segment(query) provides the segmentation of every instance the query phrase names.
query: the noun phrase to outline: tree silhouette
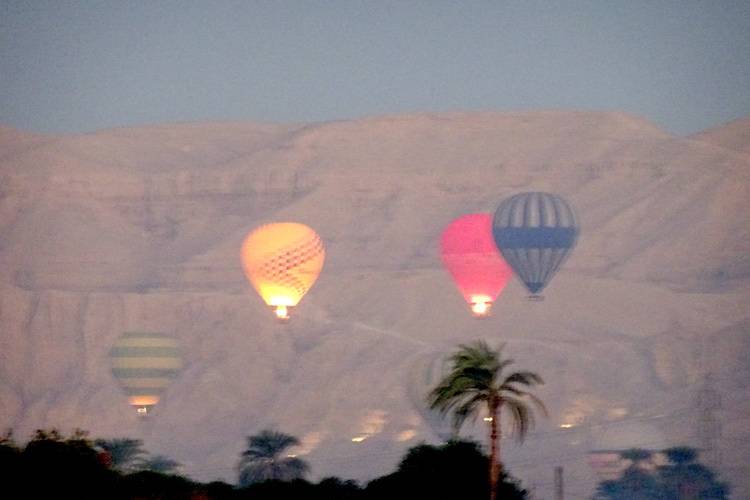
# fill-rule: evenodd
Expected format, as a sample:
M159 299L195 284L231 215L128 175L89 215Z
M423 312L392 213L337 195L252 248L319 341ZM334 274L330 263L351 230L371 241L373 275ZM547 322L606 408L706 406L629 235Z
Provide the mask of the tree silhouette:
M729 493L728 485L717 480L716 474L707 467L697 462L698 450L688 447L674 447L662 451L669 463L654 468L645 467L644 463L651 458L653 452L637 449L623 451L620 457L633 461L621 477L615 480L604 481L598 485L595 499L602 500L727 500Z
M729 488L727 484L718 481L715 473L705 466L697 462L698 452L695 448L685 447L673 447L663 451L670 463L658 468L659 478L662 483L665 498L670 500L685 499L723 500L729 497Z
M173 474L181 465L180 463L170 458L163 455L152 455L139 460L134 467L140 471L146 471L155 472L163 474Z
M4 436L0 440L0 473L6 479L3 482L3 487L8 489L8 491L16 491L20 486L20 477L22 470L21 461L22 451L14 441L12 431L8 430Z
M637 467L642 468L644 463L649 461L653 458L653 453L652 451L639 448L630 448L632 449L625 450L620 453L620 456L624 459L632 461L631 467Z
M476 443L465 441L451 441L445 444L437 446L423 444L410 448L400 463L395 473L375 479L368 484L366 490L366 499L412 498L479 500L487 498L490 489L486 477L489 460L480 450ZM507 475L503 474L499 479L497 491L498 497L507 500L521 500L526 498L526 491Z
M617 480L605 481L598 486L595 498L598 500L653 500L662 499L660 486L657 480L651 472L635 466L631 465L623 473L622 477Z
M196 483L187 478L176 475L171 475L150 471L139 471L121 477L117 493L128 499L141 499L146 500L169 499L182 500L202 498L198 494L206 491Z
M490 453L489 473L490 485L490 500L497 498L497 482L502 472L500 453L500 442L502 429L500 420L502 411L506 410L511 418L512 429L521 440L534 423L534 414L528 402L532 403L540 410L546 414L546 410L541 400L522 388L543 384L541 376L529 371L516 371L505 375L504 371L513 363L513 359L503 358L502 353L503 346L496 350L491 349L484 341L478 341L470 345L461 345L456 353L450 357L452 364L451 370L430 393L430 406L444 413L452 412L457 429L470 416L475 418L481 409L486 409L490 425L489 437Z
M21 466L22 470L20 482L26 498L100 498L107 497L109 493L115 490L116 474L101 463L97 453L85 432L77 430L68 438L64 438L57 430L37 430L32 438L26 445L21 454Z
M242 452L239 467L239 486L244 487L259 482L270 480L288 481L303 478L309 468L306 462L287 453L290 448L299 444L299 440L295 437L284 433L268 430L264 430L258 434L247 437L247 449Z

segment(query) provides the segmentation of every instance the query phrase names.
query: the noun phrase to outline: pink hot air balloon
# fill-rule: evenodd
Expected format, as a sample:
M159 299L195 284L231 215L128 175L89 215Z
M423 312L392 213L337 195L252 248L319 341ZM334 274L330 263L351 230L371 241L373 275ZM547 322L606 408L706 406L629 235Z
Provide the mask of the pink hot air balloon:
M477 317L484 317L488 315L491 306L512 275L512 271L498 251L492 233L492 216L485 213L463 215L450 223L442 233L441 242L441 255L445 266L451 275L464 298L470 305L473 314Z

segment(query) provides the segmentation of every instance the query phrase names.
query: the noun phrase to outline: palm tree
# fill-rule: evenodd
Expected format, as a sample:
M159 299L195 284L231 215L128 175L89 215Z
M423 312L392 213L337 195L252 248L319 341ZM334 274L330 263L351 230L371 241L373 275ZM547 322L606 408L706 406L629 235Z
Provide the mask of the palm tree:
M247 449L242 452L239 467L239 485L244 487L254 483L269 480L276 480L289 481L304 477L309 468L306 462L288 453L288 449L301 443L296 437L283 433L270 430L264 430L258 434L247 437Z
M684 499L697 498L709 500L724 500L729 497L730 489L726 483L720 482L715 472L708 467L698 462L698 450L692 447L681 446L667 449L663 451L670 463L659 467L659 477L666 492L666 498L677 498Z
M646 469L652 461L654 454L651 450L649 450L638 448L631 448L620 452L620 457L631 462L629 467L642 469Z
M113 439L99 439L95 440L95 445L106 453L112 468L121 472L127 472L135 468L135 465L146 452L142 447L143 443L140 439L120 438Z
M486 408L490 425L489 443L490 447L490 499L496 500L497 482L502 470L500 458L500 441L502 429L500 419L502 410L506 409L512 419L512 428L521 440L534 423L534 416L529 401L546 415L546 410L540 399L521 388L544 384L540 376L530 371L515 371L505 376L504 371L513 363L513 359L503 358L502 354L503 344L496 350L491 349L484 341L478 341L470 345L460 345L458 351L449 358L452 364L451 370L430 393L428 397L431 408L439 410L444 413L452 412L455 426L457 430L469 416L476 417L481 408Z

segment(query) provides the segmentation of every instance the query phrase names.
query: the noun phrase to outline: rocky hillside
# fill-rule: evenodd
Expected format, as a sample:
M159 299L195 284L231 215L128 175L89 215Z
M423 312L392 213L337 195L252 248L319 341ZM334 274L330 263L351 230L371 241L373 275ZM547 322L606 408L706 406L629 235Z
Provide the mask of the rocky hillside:
M507 342L508 353L549 381L540 393L551 411L523 446L505 445L508 467L542 495L551 496L553 467L564 462L570 495L580 499L591 492L596 480L586 462L587 452L617 441L617 428L641 425L664 436L656 445L687 443L702 447L700 423L707 414L700 396L708 372L723 405L710 415L721 422L719 466L742 494L749 494L744 457L750 456L750 407L742 396L748 388L750 268L750 158L704 138L675 138L639 118L617 113L542 111L523 113L414 114L315 124L196 123L107 130L80 136L44 137L0 127L0 424L25 437L37 427L85 428L97 436L140 436L148 448L184 463L184 472L202 480L236 478L234 468L247 435L271 425L300 437L314 477L333 474L365 480L392 470L408 445L437 438L410 395L411 374L421 356L478 338ZM573 255L548 288L544 302L529 302L517 281L510 284L485 322L472 319L439 260L438 241L442 228L459 214L492 210L503 196L531 189L562 193L578 211L582 233ZM244 234L262 222L299 221L315 228L327 245L324 272L287 325L277 324L246 282L237 256ZM107 352L124 330L155 330L175 335L183 347L186 367L148 421L138 421L110 373Z
M750 117L745 117L714 128L703 131L692 136L693 139L716 145L716 146L737 151L746 154L750 154Z

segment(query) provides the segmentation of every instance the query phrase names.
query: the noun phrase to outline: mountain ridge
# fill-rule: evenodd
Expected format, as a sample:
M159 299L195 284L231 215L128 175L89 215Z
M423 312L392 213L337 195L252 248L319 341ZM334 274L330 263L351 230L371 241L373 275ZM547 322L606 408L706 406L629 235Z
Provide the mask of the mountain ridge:
M418 355L478 338L505 342L520 366L540 372L548 382L541 393L552 414L522 448L507 444L510 471L524 478L544 477L549 459L568 455L570 481L592 489L595 480L585 461L586 453L618 422L648 417L670 444L693 443L699 411L691 394L709 370L722 379L731 438L746 439L748 425L734 425L748 404L728 397L743 384L742 354L750 343L746 305L750 295L749 160L735 152L690 138L673 137L644 120L620 113L545 111L509 113L421 113L312 124L199 123L113 129L77 136L54 136L25 149L7 149L0 130L0 305L0 424L23 436L43 427L86 428L96 435L144 438L147 449L176 458L195 478L232 480L244 437L270 424L301 437L316 477L333 474L365 480L392 470L406 446L436 438L411 399L405 381ZM530 189L560 192L577 209L581 224L580 242L539 303L528 302L522 286L513 279L495 305L492 319L475 321L441 265L437 246L441 230L457 215L493 211L503 196ZM320 278L287 325L278 325L245 280L238 257L243 235L263 222L295 220L312 226L326 243L327 259ZM186 364L146 426L132 414L109 371L107 353L119 334L127 330L166 331L181 340ZM738 463L748 447L722 447L725 457ZM731 481L747 492L747 475L734 471Z

